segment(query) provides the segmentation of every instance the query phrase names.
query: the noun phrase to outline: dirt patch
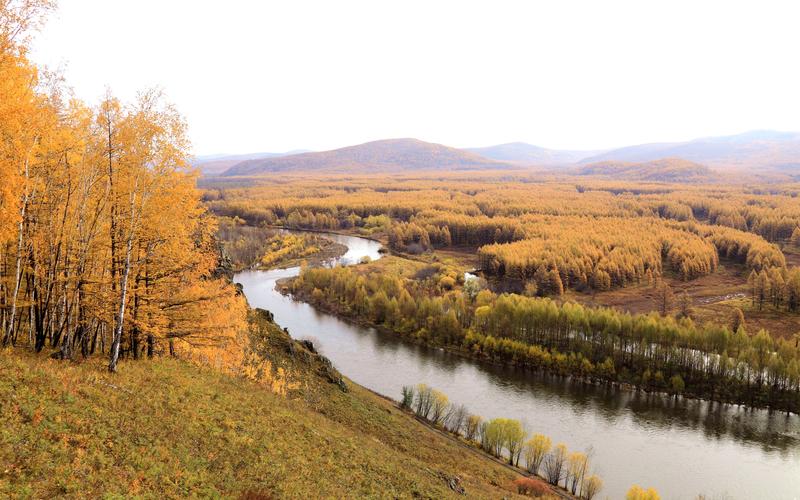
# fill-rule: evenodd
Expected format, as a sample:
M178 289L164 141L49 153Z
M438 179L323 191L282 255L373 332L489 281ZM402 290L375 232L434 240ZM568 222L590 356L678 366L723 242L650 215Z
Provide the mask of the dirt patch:
M699 304L706 305L731 300L747 298L747 294L742 292L738 292L719 296L715 296L704 298L702 298L697 301Z
M672 288L676 297L676 304L672 312L677 313L679 295L686 291L692 302L692 310L691 317L698 323L712 322L723 325L731 325L737 307L744 312L747 332L755 335L761 328L769 331L774 337L791 339L800 329L800 315L781 309L766 307L760 311L752 305L747 282L747 269L742 265L726 261L721 263L716 273L690 281L683 281L674 276L666 276L665 280ZM598 307L611 307L634 314L659 311L656 289L648 285L642 285L591 294L568 291L564 298L587 305ZM800 265L800 255L795 255Z
M731 324L736 307L741 309L745 315L746 329L749 334L754 335L761 329L767 330L773 337L780 338L793 339L795 334L800 332L800 314L788 312L784 309L777 309L765 306L761 311L753 305L749 295L742 298L737 298L696 308L693 318L698 322L710 321L722 324Z
M691 299L693 307L711 304L747 296L746 270L743 266L730 262L720 263L716 273L688 281L684 281L675 276L668 274L663 278L674 291L676 298L685 291ZM602 292L584 293L570 291L566 293L567 298L587 305L611 307L631 313L645 313L658 310L657 289L649 285L639 285Z
M791 267L796 266L800 266L800 248L793 245L785 245L782 250L786 259L787 266Z

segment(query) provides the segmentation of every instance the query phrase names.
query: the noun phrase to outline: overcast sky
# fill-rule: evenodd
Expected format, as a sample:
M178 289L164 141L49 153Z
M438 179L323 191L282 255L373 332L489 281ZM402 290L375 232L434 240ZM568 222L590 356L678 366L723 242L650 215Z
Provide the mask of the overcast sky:
M382 138L411 137L461 147L520 141L553 148L589 149L735 133L753 129L800 130L800 2L668 1L396 1L292 1L60 0L58 9L36 40L33 59L52 67L62 67L77 96L94 103L109 85L119 97L131 98L138 89L160 85L188 120L196 154L335 148Z

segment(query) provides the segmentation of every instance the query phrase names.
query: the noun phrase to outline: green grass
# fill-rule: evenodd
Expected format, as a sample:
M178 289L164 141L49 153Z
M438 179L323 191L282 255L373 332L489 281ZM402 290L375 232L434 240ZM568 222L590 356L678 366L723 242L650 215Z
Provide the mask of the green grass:
M19 349L0 352L0 497L51 497L56 496L106 498L137 496L142 498L213 497L272 497L276 498L413 497L442 498L456 495L447 486L447 479L458 476L470 497L512 497L514 473L433 431L397 409L395 405L351 383L346 393L319 375L319 359L302 348L284 349L290 343L277 328L260 326L273 338L263 346L275 364L286 367L302 384L287 396L276 396L257 383L228 376L175 359L123 362L117 375L106 374L102 358L76 363L57 361Z

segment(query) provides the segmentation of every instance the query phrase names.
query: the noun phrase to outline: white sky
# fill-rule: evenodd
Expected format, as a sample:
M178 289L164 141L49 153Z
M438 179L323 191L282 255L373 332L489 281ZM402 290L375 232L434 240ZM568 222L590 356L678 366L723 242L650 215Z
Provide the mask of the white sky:
M744 132L756 128L800 131L800 2L737 1L419 1L296 1L59 0L60 6L36 41L33 59L53 67L64 66L66 79L80 98L94 103L109 85L119 97L131 98L138 89L160 85L188 120L196 154L335 148L382 138L412 137L464 148L519 140L551 148L589 149Z

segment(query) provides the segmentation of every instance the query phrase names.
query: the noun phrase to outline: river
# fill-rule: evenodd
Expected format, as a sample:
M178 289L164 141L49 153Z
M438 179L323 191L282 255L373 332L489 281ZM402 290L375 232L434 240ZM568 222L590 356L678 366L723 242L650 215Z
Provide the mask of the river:
M453 403L466 405L471 411L486 418L505 417L522 420L530 431L549 435L555 443L564 442L572 451L591 448L594 471L605 481L599 498L622 498L633 483L656 488L664 499L692 499L702 492L708 498L800 500L800 420L799 416L689 399L677 399L574 383L566 379L490 365L460 357L442 350L407 343L396 336L343 321L275 291L276 280L297 275L299 267L280 270L242 272L236 275L251 306L270 310L280 326L287 327L294 338L310 338L344 375L360 385L398 400L403 386L423 382L445 392ZM364 256L380 259L380 243L352 236L325 234L328 238L348 246L347 253L330 264L355 264Z

